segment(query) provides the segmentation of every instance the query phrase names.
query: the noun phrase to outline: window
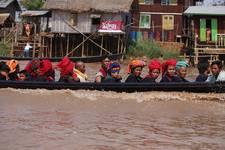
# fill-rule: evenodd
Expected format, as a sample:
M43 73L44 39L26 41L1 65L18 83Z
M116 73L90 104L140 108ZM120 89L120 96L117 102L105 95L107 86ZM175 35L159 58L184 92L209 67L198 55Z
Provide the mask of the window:
M139 0L139 4L143 4L150 5L154 3L154 0Z
M151 15L142 13L140 14L139 27L142 28L150 28L150 16Z
M177 0L161 0L161 5L177 5Z
M69 20L70 24L73 26L77 26L77 22L78 22L77 18L77 14L75 13L71 13Z
M97 14L91 14L90 18L91 16L92 25L100 25L101 19L101 15Z
M173 30L174 28L174 16L172 15L163 15L162 18L163 22L162 20L163 24L163 30Z

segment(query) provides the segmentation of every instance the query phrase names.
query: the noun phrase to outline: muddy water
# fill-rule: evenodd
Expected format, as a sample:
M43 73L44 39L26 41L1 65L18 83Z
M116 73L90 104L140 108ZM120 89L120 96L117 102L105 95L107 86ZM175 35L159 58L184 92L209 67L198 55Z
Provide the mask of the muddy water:
M143 150L147 149L172 150L180 150L219 149L225 149L225 94L202 94L170 92L122 93L91 91L87 91L55 90L51 91L45 90L29 90L7 89L0 89L0 150L7 150L17 149L18 150L35 149L95 150ZM96 71L96 64L89 64L87 67L87 72L92 79ZM125 66L121 72L125 75Z
M91 91L75 91L65 90L57 91L35 90L0 89L0 149L69 149L106 150L125 149L129 150L156 149L197 149L225 149L225 145L224 141L225 137L225 94L203 94L154 92L140 93L122 93Z

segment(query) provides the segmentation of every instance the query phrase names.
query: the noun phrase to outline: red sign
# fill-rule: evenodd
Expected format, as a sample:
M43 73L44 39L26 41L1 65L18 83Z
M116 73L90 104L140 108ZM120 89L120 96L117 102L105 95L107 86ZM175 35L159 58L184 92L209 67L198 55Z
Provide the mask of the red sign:
M122 32L122 21L113 21L109 20L107 21L102 21L100 24L99 32L100 31L101 32L105 32L103 31L108 32L119 32L117 31Z

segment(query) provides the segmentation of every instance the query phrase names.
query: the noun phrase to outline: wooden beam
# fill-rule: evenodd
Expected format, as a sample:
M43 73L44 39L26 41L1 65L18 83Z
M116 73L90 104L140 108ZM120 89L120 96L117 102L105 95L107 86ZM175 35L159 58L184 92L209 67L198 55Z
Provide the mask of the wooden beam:
M102 34L101 43L101 49L100 54L102 57L103 52L102 48L104 43L104 34Z
M83 35L82 40L82 54L81 54L83 58L84 54L84 42L85 44L84 39L85 41L84 37Z
M88 38L85 34L79 31L76 27L72 26L69 22L62 18L62 20L74 30L78 32L87 38ZM101 46L97 43L91 39L88 39L97 46L101 48ZM111 52L102 47L102 49L108 53L109 54L113 54Z
M119 54L120 48L120 35L119 33L118 37L117 50L117 54Z
M67 45L66 56L68 54L69 48L69 34L68 32L67 39Z

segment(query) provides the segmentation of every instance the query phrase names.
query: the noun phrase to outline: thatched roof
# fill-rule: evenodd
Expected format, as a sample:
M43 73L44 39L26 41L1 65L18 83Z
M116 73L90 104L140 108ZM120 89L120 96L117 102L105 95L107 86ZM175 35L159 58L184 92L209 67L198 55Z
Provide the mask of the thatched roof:
M95 11L106 12L110 12L114 13L119 12L129 12L133 0L46 0L46 2L44 6L45 9L54 10L65 10L79 12Z

